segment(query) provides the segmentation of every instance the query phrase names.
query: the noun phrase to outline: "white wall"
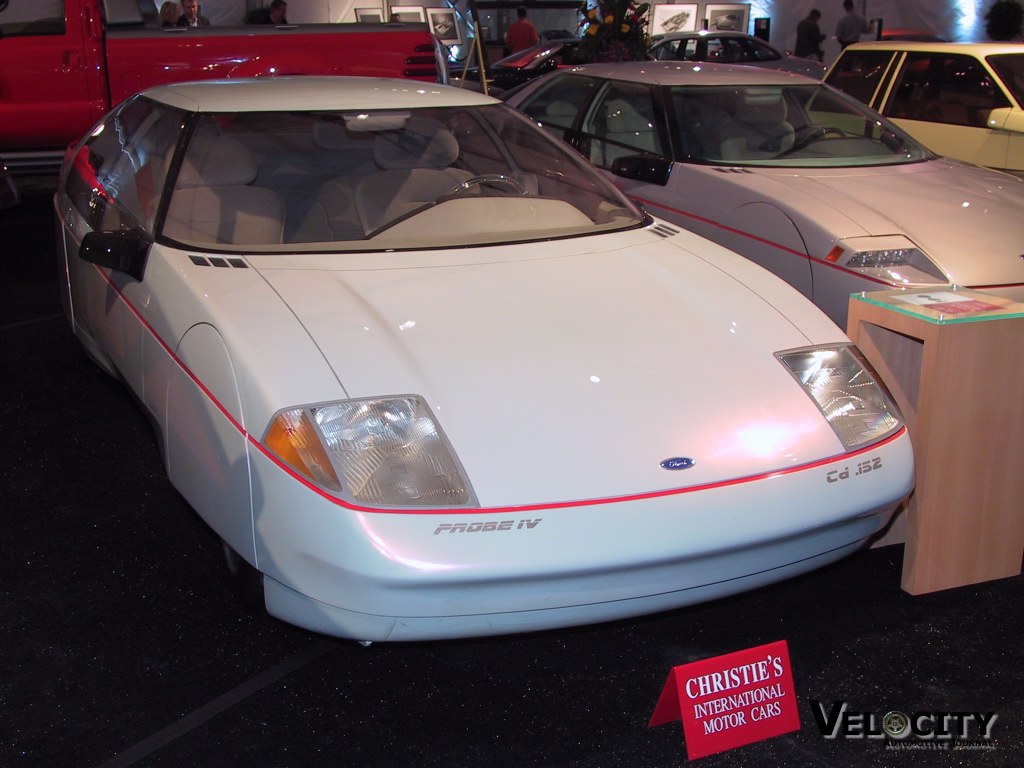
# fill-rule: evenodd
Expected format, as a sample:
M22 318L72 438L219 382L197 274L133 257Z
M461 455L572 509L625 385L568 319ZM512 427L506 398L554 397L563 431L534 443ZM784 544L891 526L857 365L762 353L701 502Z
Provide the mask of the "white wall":
M993 0L854 0L857 10L869 19L882 18L884 28L909 28L929 30L949 40L964 41L983 41L987 39L984 30L984 16ZM834 39L835 26L843 14L842 0L753 0L750 4L751 34L754 18L766 17L771 19L771 43L779 48L791 49L795 46L796 26L815 7L823 14L819 24L823 33L830 37L825 46L826 62L833 60L840 50Z

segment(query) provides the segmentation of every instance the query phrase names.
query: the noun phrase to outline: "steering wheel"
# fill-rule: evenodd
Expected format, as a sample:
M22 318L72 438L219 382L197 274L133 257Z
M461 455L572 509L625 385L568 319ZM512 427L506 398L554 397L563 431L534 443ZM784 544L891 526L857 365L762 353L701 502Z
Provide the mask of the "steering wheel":
M468 179L458 184L443 196L445 198L456 197L466 192L475 186L489 184L504 184L514 189L518 195L525 196L528 194L526 189L521 182L514 178L503 174L482 174Z
M780 154L779 157L787 155L806 147L830 134L835 134L844 137L852 135L841 129L829 126L820 126L799 139L789 148Z

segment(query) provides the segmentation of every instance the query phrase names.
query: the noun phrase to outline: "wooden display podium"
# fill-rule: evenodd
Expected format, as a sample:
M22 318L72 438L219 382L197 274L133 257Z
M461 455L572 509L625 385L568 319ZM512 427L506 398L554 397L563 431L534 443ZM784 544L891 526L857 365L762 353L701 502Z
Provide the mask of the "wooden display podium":
M915 451L916 487L907 510L902 589L914 595L1021 574L1024 549L1024 305L978 291L944 288L938 290L888 291L854 294L850 300L847 332L890 389L906 419Z

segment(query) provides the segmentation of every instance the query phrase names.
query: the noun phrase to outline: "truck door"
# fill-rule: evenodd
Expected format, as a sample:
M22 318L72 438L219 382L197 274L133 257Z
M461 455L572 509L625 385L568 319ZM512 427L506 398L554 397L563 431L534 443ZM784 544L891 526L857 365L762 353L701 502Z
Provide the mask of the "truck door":
M0 0L0 144L6 152L15 151L62 149L68 135L82 136L107 109L102 52L102 22L95 0Z

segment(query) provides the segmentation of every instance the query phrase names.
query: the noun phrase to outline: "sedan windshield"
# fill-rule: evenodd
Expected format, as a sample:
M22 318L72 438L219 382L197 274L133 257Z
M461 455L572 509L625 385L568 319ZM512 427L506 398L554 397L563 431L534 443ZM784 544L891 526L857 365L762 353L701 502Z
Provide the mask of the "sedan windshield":
M643 214L572 152L504 104L469 107L334 113L282 113L204 114L196 117L164 217L161 236L184 244L220 247L244 245L246 250L354 250L436 248L567 237L634 226L643 222Z
M715 164L802 167L840 167L901 164L928 159L932 155L902 131L859 103L830 88L811 84L792 86L681 86L670 89L678 142L685 161Z

